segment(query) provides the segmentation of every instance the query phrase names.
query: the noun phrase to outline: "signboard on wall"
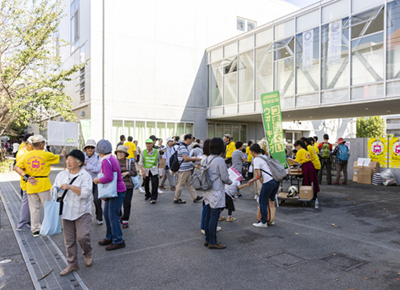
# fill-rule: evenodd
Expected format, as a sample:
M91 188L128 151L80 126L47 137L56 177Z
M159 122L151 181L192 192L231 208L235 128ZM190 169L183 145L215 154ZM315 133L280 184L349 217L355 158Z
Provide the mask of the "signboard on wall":
M78 147L79 127L78 123L67 122L63 122L49 121L48 124L48 144L55 146L69 146Z
M267 139L270 152L272 157L278 160L286 169L287 165L285 150L284 138L283 134L281 108L279 91L274 91L276 92L266 93L261 95L261 103L263 123L265 132Z
M369 138L368 141L368 157L372 159L370 160L373 162L379 162L381 168L382 167L387 167L388 149L387 142L387 138Z
M392 168L400 168L400 138L390 138L389 143L389 167Z

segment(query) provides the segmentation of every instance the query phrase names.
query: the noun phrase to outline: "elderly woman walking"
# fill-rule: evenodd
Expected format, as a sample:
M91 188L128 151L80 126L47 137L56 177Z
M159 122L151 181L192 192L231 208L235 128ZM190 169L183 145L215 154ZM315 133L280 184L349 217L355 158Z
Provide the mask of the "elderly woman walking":
M106 184L111 182L114 177L114 172L117 172L117 197L105 199L104 212L104 216L106 224L106 238L97 243L101 246L106 246L105 250L114 250L126 247L125 246L125 242L122 238L122 230L120 222L120 210L126 194L126 189L121 172L120 166L118 161L112 154L112 144L107 140L101 139L97 144L96 151L102 159L101 172L105 175L101 178L96 178L92 181L96 184Z
M84 258L84 262L87 267L91 266L93 261L92 256L92 250L90 236L92 217L91 218L92 208L92 178L82 167L85 161L85 156L80 150L74 149L67 156L66 164L68 168L58 174L53 185L53 191L56 187L59 191L59 196L64 195L62 213L61 217L68 264L66 268L60 272L61 277L67 275L73 271L79 269L78 262L78 253L77 240L82 248Z
M127 156L129 156L128 149L125 145L120 145L115 152L115 156L116 155L120 165L122 177L127 190L126 193L123 204L123 215L121 211L120 215L122 220L123 228L128 228L129 226L128 224L130 215L132 198L133 195L134 185L131 177L137 176L136 165L134 159L127 159Z
M204 201L206 209L204 222L205 238L204 246L206 246L210 249L225 249L227 246L217 241L216 234L219 216L220 218L221 209L225 208L225 190L224 185L233 183L229 178L228 171L224 159L221 157L225 150L223 142L221 138L213 138L210 142L210 156L203 160L201 164L207 166L210 178L213 182L212 189L204 192Z

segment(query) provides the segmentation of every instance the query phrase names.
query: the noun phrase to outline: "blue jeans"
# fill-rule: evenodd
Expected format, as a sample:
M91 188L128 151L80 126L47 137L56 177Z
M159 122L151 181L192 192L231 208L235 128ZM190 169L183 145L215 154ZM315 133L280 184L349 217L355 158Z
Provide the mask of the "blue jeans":
M270 198L272 200L270 201L275 201L275 196L277 192L279 187L279 183L272 179L272 180L266 183L263 183L260 193L259 200L261 215L262 216L261 220L263 224L267 223L268 213L268 202Z
M202 215L201 222L201 230L204 230L204 224L206 213L206 208L204 200L203 203Z
M209 244L216 244L217 242L216 232L219 216L220 218L221 209L212 209L209 204L205 206L206 210L204 222L205 238L205 240L209 242Z
M104 217L106 224L106 240L112 240L112 243L119 244L123 242L122 235L122 230L120 222L120 210L124 200L126 192L120 192L116 198L111 198L106 201L104 205Z

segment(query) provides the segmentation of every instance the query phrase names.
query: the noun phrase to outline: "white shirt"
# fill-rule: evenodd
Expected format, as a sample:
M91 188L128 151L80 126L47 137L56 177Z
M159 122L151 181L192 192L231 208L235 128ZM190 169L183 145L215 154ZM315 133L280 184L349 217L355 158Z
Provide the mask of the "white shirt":
M55 186L56 187L60 187L63 183L69 184L74 177L78 176L72 185L76 186L81 188L81 195L79 195L73 191L69 189L64 199L63 211L61 218L64 219L73 221L77 219L86 213L92 214L92 185L93 187L92 179L85 169L81 168L81 170L77 174L73 175L67 170L61 171L57 176L53 185L53 190ZM62 197L63 191L59 191L57 195Z
M19 145L21 144L17 143L13 143L13 153L16 153L19 149Z
M240 184L241 183L237 180L236 180L231 183L233 184L227 185L229 184L225 184L225 193L232 197L234 197L234 194L238 191L238 187Z
M261 170L261 169L267 172L271 173L270 169L267 163L268 162L264 160L260 157L255 157L257 158L253 158L253 163L254 169L260 169L262 175L263 181L263 183L266 183L272 180L272 177L268 174L262 171Z

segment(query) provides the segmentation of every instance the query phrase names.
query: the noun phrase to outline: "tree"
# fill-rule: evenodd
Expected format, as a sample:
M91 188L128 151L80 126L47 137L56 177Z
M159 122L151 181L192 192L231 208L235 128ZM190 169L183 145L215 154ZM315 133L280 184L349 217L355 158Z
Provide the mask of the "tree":
M385 127L383 118L379 116L374 116L372 117L361 117L357 118L357 122L356 125L357 129L356 134L357 138L371 138L369 137L376 138L381 137L385 134L384 129Z
M61 0L2 0L0 8L0 135L6 134L13 122L15 126L24 126L35 123L39 125L43 117L59 114L66 120L72 121L76 118L72 111L72 98L63 91L66 82L71 81L70 76L79 70L82 66L76 65L66 70L61 69L62 65L61 60L56 51L59 44L66 45L66 43L58 40L57 33L58 26L63 15L61 7Z

